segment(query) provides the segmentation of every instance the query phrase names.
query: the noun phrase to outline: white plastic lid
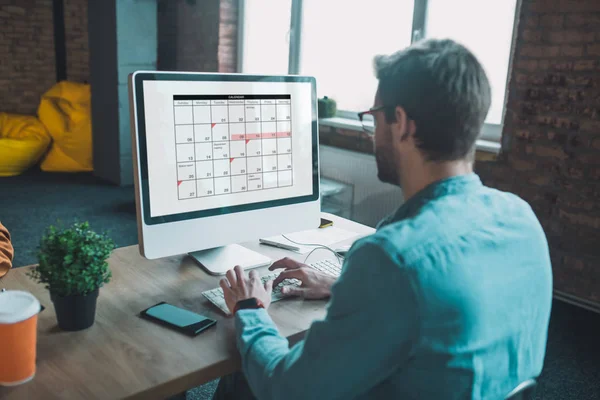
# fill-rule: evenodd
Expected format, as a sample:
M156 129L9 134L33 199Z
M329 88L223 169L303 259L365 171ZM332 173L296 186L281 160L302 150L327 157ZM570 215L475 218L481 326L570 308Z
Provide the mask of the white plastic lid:
M40 302L29 292L14 290L8 290L4 292L0 292L0 324L12 324L26 320L40 312Z

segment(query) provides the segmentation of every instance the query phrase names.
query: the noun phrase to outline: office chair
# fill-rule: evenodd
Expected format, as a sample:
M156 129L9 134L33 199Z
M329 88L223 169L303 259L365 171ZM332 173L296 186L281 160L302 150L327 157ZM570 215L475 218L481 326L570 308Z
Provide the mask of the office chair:
M537 383L535 379L529 379L521 383L508 394L505 398L505 400L533 400Z

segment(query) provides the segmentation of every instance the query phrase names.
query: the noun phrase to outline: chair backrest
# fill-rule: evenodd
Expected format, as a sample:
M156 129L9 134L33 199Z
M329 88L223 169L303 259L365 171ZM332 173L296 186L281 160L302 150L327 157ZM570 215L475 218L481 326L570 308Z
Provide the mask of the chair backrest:
M537 383L535 379L530 379L521 383L508 394L505 398L505 400L533 400Z

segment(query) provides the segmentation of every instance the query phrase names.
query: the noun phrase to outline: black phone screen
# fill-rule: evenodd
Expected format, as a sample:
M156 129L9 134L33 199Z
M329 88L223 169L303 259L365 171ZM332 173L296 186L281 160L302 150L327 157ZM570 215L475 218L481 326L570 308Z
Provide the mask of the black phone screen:
M164 302L163 302L142 311L141 316L174 328L179 331L194 336L198 334L216 323L216 321L191 311L180 308Z

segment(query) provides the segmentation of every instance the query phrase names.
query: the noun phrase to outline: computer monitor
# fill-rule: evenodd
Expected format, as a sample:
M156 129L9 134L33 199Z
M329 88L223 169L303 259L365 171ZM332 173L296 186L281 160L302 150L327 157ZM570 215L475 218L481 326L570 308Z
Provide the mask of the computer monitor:
M237 264L249 268L267 264L270 259L235 244L268 236L318 227L320 221L317 106L315 78L299 76L269 76L152 71L137 71L129 76L131 127L139 242L141 255L151 259L189 253L211 273L220 275Z

